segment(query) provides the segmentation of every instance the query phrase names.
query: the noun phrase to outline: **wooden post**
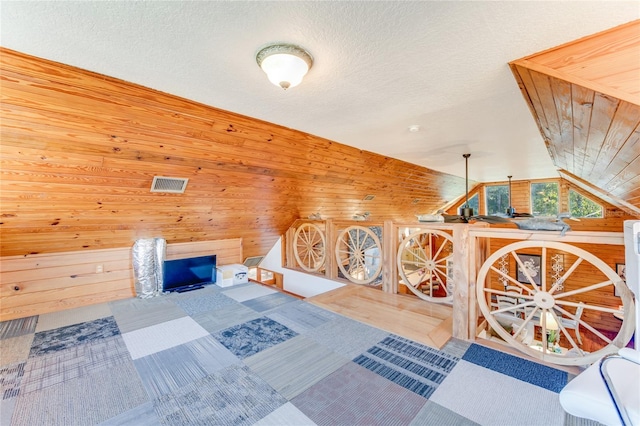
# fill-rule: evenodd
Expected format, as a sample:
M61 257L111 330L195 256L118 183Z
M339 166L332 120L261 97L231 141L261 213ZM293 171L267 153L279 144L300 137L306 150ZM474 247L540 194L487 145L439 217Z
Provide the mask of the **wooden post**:
M335 227L333 223L329 218L325 222L325 245L326 243L325 252L325 275L327 279L332 279L332 280L337 278L337 262L335 258L335 247L336 243L335 238Z
M382 291L395 294L398 293L398 277L396 259L397 243L396 245L397 233L392 221L385 221L383 227L382 256L382 263L383 261L382 272L383 281L382 284Z
M469 292L475 291L475 283L470 282L470 271L469 238L469 225L465 224L453 224L453 245L454 249L453 260L453 265L454 269L453 274L454 287L453 296L453 324L452 337L464 340L469 340L470 302Z

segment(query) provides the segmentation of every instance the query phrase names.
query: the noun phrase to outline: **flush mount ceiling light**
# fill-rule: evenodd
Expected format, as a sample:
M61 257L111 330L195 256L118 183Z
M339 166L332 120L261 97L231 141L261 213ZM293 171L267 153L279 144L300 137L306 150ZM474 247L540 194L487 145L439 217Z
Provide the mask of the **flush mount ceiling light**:
M311 67L313 63L313 58L306 50L298 46L290 44L273 44L263 48L257 53L256 58L257 63L267 75L269 80L277 86L287 89L298 85Z

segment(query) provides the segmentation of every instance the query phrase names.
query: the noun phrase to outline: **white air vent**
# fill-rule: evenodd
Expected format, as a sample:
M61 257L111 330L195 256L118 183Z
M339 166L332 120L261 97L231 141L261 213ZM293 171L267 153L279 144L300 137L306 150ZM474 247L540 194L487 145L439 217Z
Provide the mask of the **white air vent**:
M370 201L374 199L375 197L375 195L367 195L362 199L365 201Z
M184 193L189 179L185 178L175 178L169 177L155 176L152 183L150 192L177 193Z
M244 262L244 266L250 267L254 267L259 266L259 265L262 260L264 256L257 256L253 257L247 257Z

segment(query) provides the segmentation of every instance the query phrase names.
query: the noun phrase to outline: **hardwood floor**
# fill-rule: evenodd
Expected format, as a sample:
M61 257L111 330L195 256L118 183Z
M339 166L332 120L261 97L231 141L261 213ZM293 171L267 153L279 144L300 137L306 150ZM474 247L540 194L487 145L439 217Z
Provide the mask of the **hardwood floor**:
M329 310L387 331L439 349L452 337L452 310L450 306L432 303L407 295L386 293L378 289L362 285L349 284L345 286L304 300Z

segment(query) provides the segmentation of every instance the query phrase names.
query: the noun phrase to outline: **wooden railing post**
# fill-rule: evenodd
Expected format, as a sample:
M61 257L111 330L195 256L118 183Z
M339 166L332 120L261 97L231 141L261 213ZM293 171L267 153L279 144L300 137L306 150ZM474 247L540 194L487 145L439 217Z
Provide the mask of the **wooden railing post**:
M470 274L469 237L469 225L465 224L454 224L453 229L453 246L454 250L453 257L453 279L454 283L453 298L453 324L452 337L464 340L469 340L470 302L470 298L469 293L476 288L470 281Z
M395 294L398 292L398 278L396 258L396 254L397 246L396 242L397 238L397 234L395 231L395 227L392 221L385 221L383 225L382 254L381 252L383 266L382 267L382 290L385 292Z

